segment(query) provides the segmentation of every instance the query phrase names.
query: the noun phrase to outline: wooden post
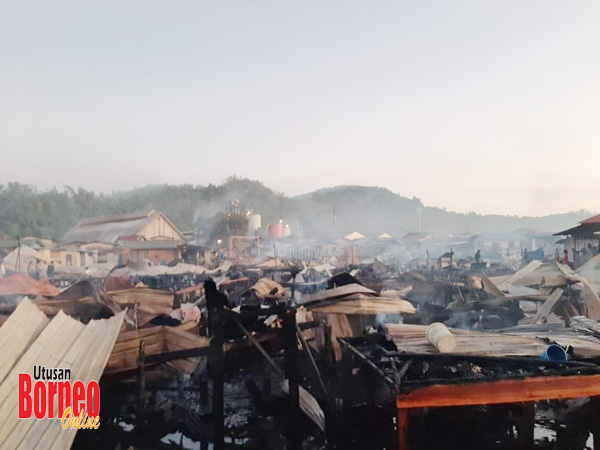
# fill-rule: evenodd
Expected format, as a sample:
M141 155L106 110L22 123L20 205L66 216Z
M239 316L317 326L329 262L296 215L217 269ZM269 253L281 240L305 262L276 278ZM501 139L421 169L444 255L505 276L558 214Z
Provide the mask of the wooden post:
M600 420L598 417L598 412L600 412L600 396L595 396L591 398L592 420L591 430L593 435L594 450L600 450Z
M144 341L142 340L139 345L138 368L138 431L140 431L143 425L143 421L145 401L145 378L144 367L145 363L144 346Z
M344 433L342 423L351 423L353 403L353 377L354 355L348 348L347 346L342 346L342 372L341 376L342 380L342 410L341 421L336 431L338 431L338 444L340 448L344 448L350 433Z
M285 361L286 377L289 383L289 399L288 424L288 437L291 449L301 449L301 437L299 431L300 420L299 397L299 377L297 336L296 311L294 307L286 306L283 310L283 329L285 344Z
M376 385L377 381L375 372L369 367L362 365L361 370L363 374L363 381L365 385L366 395L367 416L364 422L367 427L365 435L368 435L371 442L375 442L378 438L376 431L378 426L377 420L378 410L375 399L376 391Z
M326 379L327 387L331 390L331 384L333 380L335 373L335 362L333 346L332 339L332 329L331 325L325 323L323 328L324 338L324 359L326 366Z
M263 384L262 382L263 390L263 397L270 399L272 394L271 372L272 368L268 362L263 362L262 366Z
M223 350L224 334L224 307L226 303L226 298L217 291L216 285L212 279L208 279L204 283L211 335L211 366L213 390L212 403L213 433L214 450L224 450L224 354Z
M518 448L522 450L530 450L534 448L534 419L535 405L532 401L519 406L519 419L517 425Z
M398 438L398 450L409 450L408 439L408 409L401 408L397 410L397 416Z

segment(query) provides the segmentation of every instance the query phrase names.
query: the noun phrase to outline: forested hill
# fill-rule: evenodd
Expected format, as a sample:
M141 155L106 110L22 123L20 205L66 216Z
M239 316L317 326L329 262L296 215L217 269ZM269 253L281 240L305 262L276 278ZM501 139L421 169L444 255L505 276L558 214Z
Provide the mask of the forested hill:
M397 236L409 231L416 231L418 227L418 210L421 210L422 231L445 233L504 232L526 227L548 232L555 232L572 226L592 214L585 211L539 217L527 217L469 214L462 214L425 206L416 198L407 198L380 187L344 186L323 189L296 197L288 197L269 188L257 181L232 177L220 186L156 185L105 195L67 187L59 189L39 190L27 185L12 183L0 186L0 237L33 236L59 238L81 219L104 215L147 211L153 209L163 211L183 230L204 229L217 217L224 214L230 201L238 198L242 208L251 209L263 215L263 225L280 219L291 224L295 232L303 231L305 235L333 236L356 230L366 234L387 232Z

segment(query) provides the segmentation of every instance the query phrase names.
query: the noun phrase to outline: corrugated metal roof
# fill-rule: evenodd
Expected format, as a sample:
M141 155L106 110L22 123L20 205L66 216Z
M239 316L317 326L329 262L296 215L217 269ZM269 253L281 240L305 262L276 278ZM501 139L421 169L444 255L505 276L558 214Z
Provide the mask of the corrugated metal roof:
M65 243L101 242L106 243L115 243L121 236L133 236L141 232L147 224L159 215L163 217L165 221L175 228L183 240L183 236L175 226L164 214L153 210L144 214L127 214L115 216L108 216L91 219L82 220L64 235L61 240Z
M121 219L113 221L99 219L90 221L81 221L66 234L62 239L63 242L96 242L115 243L121 235L134 235L140 232L152 219L151 215L138 216L127 219Z
M131 213L116 215L103 216L94 218L85 219L79 222L86 225L103 223L127 221L145 218L149 217L156 212L152 209L150 212L144 213Z
M554 234L556 236L569 236L586 237L590 239L595 238L594 233L600 230L600 223L589 222L591 223L582 224L567 230L562 231Z
M91 321L86 325L69 317L61 311L51 321L29 300L23 299L13 313L0 329L0 410L0 448L46 448L67 449L71 447L77 431L73 429L62 429L60 420L18 419L18 373L27 373L33 375L33 365L55 368L71 368L71 381L80 380L85 384L92 380L99 380L103 372L119 332L125 314L125 310L109 319ZM57 416L58 401L54 405Z
M156 240L152 241L123 241L119 244L123 247L132 250L174 250L178 249L179 245L178 241L160 240Z
M600 215L596 215L596 216L591 217L580 222L582 224L600 224Z

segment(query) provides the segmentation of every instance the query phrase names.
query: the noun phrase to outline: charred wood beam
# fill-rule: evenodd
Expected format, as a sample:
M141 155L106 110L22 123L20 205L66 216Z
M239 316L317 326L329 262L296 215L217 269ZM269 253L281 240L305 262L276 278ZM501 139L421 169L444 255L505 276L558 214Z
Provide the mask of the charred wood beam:
M144 412L145 406L145 378L144 367L145 363L144 346L144 341L141 341L139 345L139 353L138 360L139 358L138 379L138 430L142 429L143 423Z
M554 371L547 375L533 374L518 374L510 373L502 375L497 375L479 378L468 377L448 378L433 378L405 381L401 386L402 390L406 392L435 385L470 385L482 383L490 383L502 381L515 381L534 378L562 377L564 378L576 376L585 376L589 377L599 374L596 370L592 371L579 369L567 369L559 371Z
M518 414L517 430L518 446L520 450L532 450L534 447L534 430L535 404L532 402L531 402L518 406L519 413Z
M393 380L386 375L377 365L366 356L351 345L343 338L338 338L338 342L339 342L343 349L346 349L352 353L360 361L371 369L376 373L391 387L395 388L396 386Z
M304 322L297 324L298 328L302 331L310 329L318 328L326 323L322 321L310 321L308 322Z
M240 319L236 313L230 312L229 317L239 326L243 333L247 336L250 341L257 349L264 356L271 366L278 374L282 375L284 373L281 369L270 356L261 344L257 341L249 330L245 327Z
M290 442L290 448L296 450L301 449L301 437L299 424L300 422L300 403L299 399L300 393L300 381L298 363L297 331L296 316L296 308L287 305L282 312L283 326L283 330L285 342L285 374L289 384L289 400L288 423L288 438Z
M321 388L324 397L329 406L330 400L329 395L320 371L317 365L313 355L308 344L304 338L301 331L299 326L296 327L298 331L297 335L308 358L317 380Z
M224 339L224 329L226 297L222 294L218 292L215 282L211 279L205 281L204 285L206 296L210 332L212 337L210 345L211 353L211 366L213 390L212 403L213 431L213 440L215 450L224 450L224 438L225 434L224 425L224 353L223 349Z
M212 349L211 347L195 347L195 348L173 351L152 355L146 356L144 361L145 365L148 365L164 363L175 360L182 359L191 358L201 356L211 355Z
M600 421L599 419L600 415L598 414L600 411L600 396L591 397L592 419L591 430L593 435L594 445L594 450L600 450Z
M324 343L323 354L327 373L326 377L330 387L333 380L335 376L335 361L333 345L332 338L332 326L329 324L324 324L323 333L324 339Z
M600 365L589 361L563 361L541 360L539 358L527 357L482 356L476 355L450 354L418 353L411 353L391 352L386 350L384 355L392 358L403 359L426 360L449 361L456 361L476 363L509 364L509 363L518 364L522 366L528 363L537 366L549 366L558 367L562 366L577 367L593 369L600 371Z

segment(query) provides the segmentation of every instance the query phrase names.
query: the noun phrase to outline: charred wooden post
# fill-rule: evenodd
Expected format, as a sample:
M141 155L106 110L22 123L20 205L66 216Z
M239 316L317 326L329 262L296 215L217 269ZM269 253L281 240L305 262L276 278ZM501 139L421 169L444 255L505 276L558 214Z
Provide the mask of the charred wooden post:
M331 388L331 384L333 380L334 372L334 353L332 339L332 327L328 324L324 324L324 359L326 363L327 370L326 377L326 382L328 383L328 387Z
M145 404L145 378L144 367L145 363L144 346L144 341L141 341L139 346L138 367L138 432L143 425L144 410Z
M223 350L224 336L224 326L225 314L224 309L226 302L225 296L217 291L216 283L211 279L205 281L204 286L205 290L211 339L211 371L213 388L212 405L213 431L213 440L215 450L224 450L224 354Z
M532 402L522 404L519 408L520 412L517 427L518 447L522 450L530 450L534 448L534 422L535 404Z
M299 397L299 383L300 385L298 362L297 330L296 317L296 309L291 306L284 307L282 316L285 352L285 375L288 380L289 386L289 399L288 424L288 437L291 449L300 449L301 445L301 437L299 431L300 416Z
M263 362L262 367L262 371L263 381L262 386L263 394L266 398L270 398L272 394L272 389L271 374L272 368L268 362Z
M593 437L594 446L594 450L600 450L600 419L598 419L598 414L600 411L600 396L595 396L591 398L592 420L591 429Z
M373 441L377 439L376 432L378 425L378 408L375 399L376 394L377 374L367 366L363 365L361 369L366 392L366 398L367 414L366 421L367 429L366 431Z
M342 431L341 423L349 423L352 415L353 399L353 381L354 355L348 348L347 346L342 345L341 377L342 395L342 412L340 425L337 436L338 444L341 448L345 448L345 441L347 437Z
M332 414L332 403L328 389L314 358L310 348L303 335L299 326L298 329L298 337L313 369L315 378L320 385L325 403L323 410L325 418L325 430L327 441L331 447L332 446L335 438L335 423Z

